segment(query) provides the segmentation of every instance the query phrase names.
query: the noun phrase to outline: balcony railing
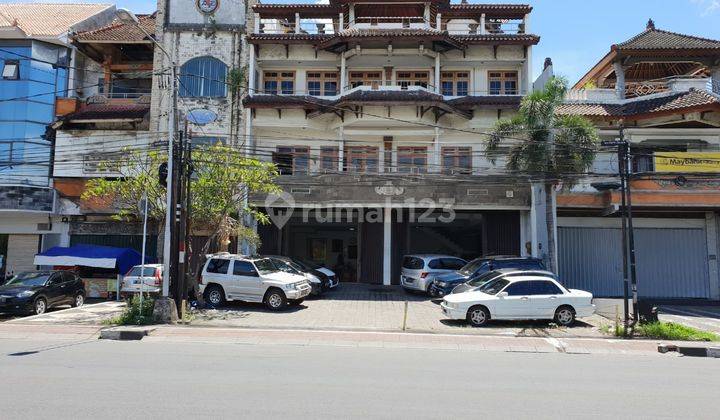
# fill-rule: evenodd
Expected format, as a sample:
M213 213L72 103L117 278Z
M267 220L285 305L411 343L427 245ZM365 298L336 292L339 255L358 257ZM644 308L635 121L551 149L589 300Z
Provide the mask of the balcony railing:
M335 29L331 19L302 19L298 22L279 19L261 19L258 29L258 33L265 34L291 34L295 33L302 34L335 34Z
M449 21L444 25L447 31L453 35L458 35L511 34L522 34L526 33L526 23L522 20L517 20L504 19L500 20L491 20L485 21L484 26L482 22L467 23L467 21Z

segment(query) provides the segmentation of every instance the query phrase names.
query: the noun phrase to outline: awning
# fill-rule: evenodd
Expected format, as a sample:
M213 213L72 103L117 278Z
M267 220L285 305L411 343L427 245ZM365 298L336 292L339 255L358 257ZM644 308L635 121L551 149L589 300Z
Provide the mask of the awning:
M82 266L102 268L117 269L120 274L126 274L133 266L142 264L141 258L141 254L134 250L129 248L121 248L93 245L76 245L71 247L54 247L36 255L34 259L34 265L57 266ZM146 256L145 263L153 263L155 259L151 257Z

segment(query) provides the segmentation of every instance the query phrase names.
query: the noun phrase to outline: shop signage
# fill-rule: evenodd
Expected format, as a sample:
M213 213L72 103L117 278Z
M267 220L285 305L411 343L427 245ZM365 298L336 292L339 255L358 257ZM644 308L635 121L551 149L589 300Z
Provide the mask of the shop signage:
M655 172L669 172L676 173L680 172L703 173L720 173L720 153L714 152L663 152L659 151L655 153Z

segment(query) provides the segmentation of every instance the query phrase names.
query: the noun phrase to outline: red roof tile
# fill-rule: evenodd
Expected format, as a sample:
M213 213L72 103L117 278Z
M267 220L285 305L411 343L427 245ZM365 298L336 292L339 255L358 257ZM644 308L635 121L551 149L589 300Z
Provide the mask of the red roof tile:
M144 119L150 110L150 105L146 104L124 104L120 105L112 104L95 104L88 105L76 112L62 117L66 121L91 120L103 120L126 119Z
M132 43L145 42L152 42L137 25L124 23L116 19L114 22L107 26L91 31L80 32L73 37L79 42L87 43L98 42ZM155 31L156 15L152 14L150 15L139 15L139 25L147 32L152 35Z
M687 108L720 106L720 97L705 91L691 90L690 91L670 94L663 94L642 99L627 101L621 104L605 104L597 103L569 102L561 105L557 110L557 115L582 115L590 117L629 117L666 112L681 111Z

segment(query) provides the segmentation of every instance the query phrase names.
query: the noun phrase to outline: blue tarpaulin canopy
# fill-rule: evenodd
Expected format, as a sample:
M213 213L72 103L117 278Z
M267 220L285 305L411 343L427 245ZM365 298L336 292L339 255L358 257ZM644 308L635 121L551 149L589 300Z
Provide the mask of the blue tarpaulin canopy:
M43 252L36 255L34 261L34 265L57 266L82 266L113 269L117 268L120 274L126 274L133 266L142 264L141 258L141 254L134 250L129 248L121 248L93 245L81 245L83 244L70 247L53 247ZM154 258L146 256L145 263L154 263Z

